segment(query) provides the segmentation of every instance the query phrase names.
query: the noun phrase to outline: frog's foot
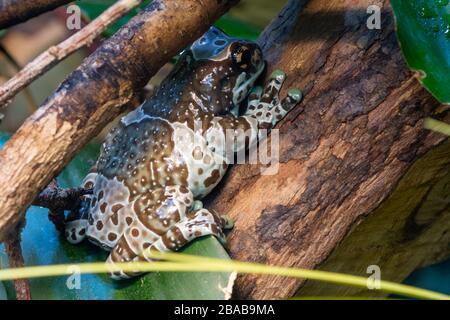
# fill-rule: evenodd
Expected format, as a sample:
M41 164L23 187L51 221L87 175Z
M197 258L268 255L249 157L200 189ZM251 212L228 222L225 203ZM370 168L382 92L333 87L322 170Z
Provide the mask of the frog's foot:
M77 244L81 242L85 239L86 235L86 230L88 225L88 221L85 219L79 219L75 220L66 222L65 229L65 236L66 240L72 244Z
M222 230L229 225L229 221L225 218L219 216L206 209L201 209L197 211L189 213L185 218L176 224L165 234L150 246L150 251L155 250L161 252L177 251L194 239L208 235L214 235L222 244L226 244L226 238ZM148 255L149 251L146 251L144 255L147 260L152 260Z
M269 81L264 90L259 87L255 87L250 94L246 115L256 118L261 128L271 128L302 100L302 92L298 89L290 89L287 96L281 101L279 95L280 90L286 78L285 73L280 70L275 70L271 75Z
M65 236L66 240L72 244L77 244L83 241L86 237L86 233L88 225L88 216L91 198L91 195L84 195L81 208L79 210L73 211L70 213L65 222ZM91 171L84 179L82 183L82 187L86 189L92 189L94 185L96 180L97 174L93 168Z
M218 213L214 212L210 214L212 214L217 218L215 219L220 219L220 223L219 224L221 225L223 229L232 229L234 226L234 221L227 215L219 215ZM191 212L195 212L201 209L203 209L203 202L199 200L194 200L192 205L190 209Z
M234 228L234 221L227 215L217 215L221 220L220 226L221 224L222 228L223 229L228 230Z
M194 201L190 209L192 211L197 211L203 208L203 202L199 200L194 200Z
M232 229L234 226L234 221L227 215L221 215L214 211L212 214L218 218L215 219L220 219L220 225L221 225L223 229ZM204 206L202 201L198 200L194 200L190 210L192 212L199 211L197 210L203 209Z
M125 237L122 237L113 250L108 258L107 263L110 267L111 278L118 280L131 278L142 273L137 270L124 272L113 266L118 262L128 262L130 263L142 261L154 261L150 253L152 251L167 252L176 251L195 239L207 235L214 235L222 244L226 244L226 238L222 229L233 227L229 218L221 217L212 213L206 209L200 209L196 211L188 213L185 218L172 226L169 230L150 245L144 249L137 255L128 245Z
M136 217L129 220L128 226L122 234L118 237L114 234L114 241L110 243L112 249L107 261L110 265L111 269L111 275L113 279L124 279L139 275L138 271L131 271L123 272L114 267L114 263L124 263L150 260L145 258L143 254L153 243L165 235L174 226L182 220L186 218L190 209L194 206L198 206L200 202L196 203L193 198L193 194L186 186L166 186L161 198L156 199L152 199L156 193L155 190L150 194L139 197L134 205ZM154 201L158 201L159 206L154 206Z
M65 222L65 236L66 240L72 244L77 244L83 241L86 237L87 230L88 226L88 219L90 203L90 200L88 196L85 196L85 198L82 202L81 208L75 211L71 211Z

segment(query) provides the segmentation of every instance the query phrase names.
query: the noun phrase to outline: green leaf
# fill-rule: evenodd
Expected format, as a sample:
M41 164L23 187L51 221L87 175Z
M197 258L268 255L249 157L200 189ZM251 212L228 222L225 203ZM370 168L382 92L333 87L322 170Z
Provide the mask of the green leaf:
M449 85L450 65L450 0L416 0L412 1L400 0L392 0L391 3L396 17L397 29L397 35L405 58L410 68L419 72L421 76L420 80L427 89L442 103L450 103L450 89Z
M229 273L192 273L188 272L168 273L152 273L127 281L113 281L106 275L97 275L87 274L81 275L81 288L70 290L66 284L69 278L61 277L35 278L30 280L32 295L34 299L224 299L224 293L219 289L227 286ZM59 235L52 224L47 218L47 210L39 207L32 207L27 211L26 220L26 225L22 235L22 245L26 266L105 261L108 253L86 241L79 245L72 245ZM87 146L78 154L58 177L58 181L62 187L77 186L93 164L98 155L99 145L92 144ZM205 237L190 244L182 251L186 253L228 259L230 258L219 242L214 237ZM7 261L3 247L0 247L0 267L7 268ZM5 283L9 298L14 296L14 291L12 283ZM0 149L8 139L8 135L0 133Z

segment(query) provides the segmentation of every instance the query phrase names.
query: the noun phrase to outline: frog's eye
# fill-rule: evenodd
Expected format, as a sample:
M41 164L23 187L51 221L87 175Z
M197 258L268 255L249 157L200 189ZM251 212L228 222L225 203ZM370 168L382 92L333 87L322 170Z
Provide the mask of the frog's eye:
M234 63L238 65L241 69L247 69L251 67L252 65L252 55L251 51L248 47L244 46L239 46L232 54L232 58Z

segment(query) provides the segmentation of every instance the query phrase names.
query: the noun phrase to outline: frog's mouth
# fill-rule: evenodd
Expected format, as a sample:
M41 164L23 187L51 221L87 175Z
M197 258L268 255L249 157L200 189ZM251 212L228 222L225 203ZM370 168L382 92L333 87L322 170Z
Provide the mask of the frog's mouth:
M230 111L237 116L239 111L239 105L248 95L257 79L259 78L265 67L265 61L261 60L260 64L253 73L242 72L237 78L234 88L232 90L233 98L233 102L234 108Z

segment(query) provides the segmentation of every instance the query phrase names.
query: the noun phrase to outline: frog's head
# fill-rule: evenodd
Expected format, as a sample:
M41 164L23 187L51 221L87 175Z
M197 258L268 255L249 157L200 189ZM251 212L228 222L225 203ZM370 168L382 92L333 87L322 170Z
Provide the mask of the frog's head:
M257 79L264 69L265 65L261 49L256 43L230 37L216 27L211 27L208 32L195 42L193 44L188 52L190 59L190 63L195 74L194 80L194 84L204 97L210 97L209 109L216 114L223 114L229 112L238 113L239 104L245 99Z

